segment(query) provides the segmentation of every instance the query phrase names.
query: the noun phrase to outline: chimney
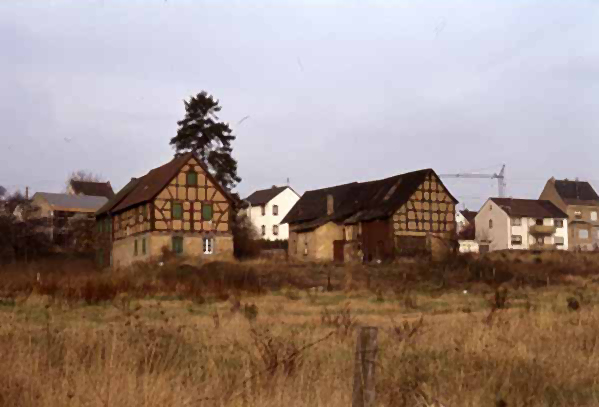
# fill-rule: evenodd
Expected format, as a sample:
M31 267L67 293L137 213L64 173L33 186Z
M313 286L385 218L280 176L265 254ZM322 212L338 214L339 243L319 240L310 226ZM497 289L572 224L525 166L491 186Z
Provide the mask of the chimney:
M334 212L334 199L332 194L327 194L327 216L329 216L333 214Z
M272 189L276 189L277 188L276 185L272 185Z

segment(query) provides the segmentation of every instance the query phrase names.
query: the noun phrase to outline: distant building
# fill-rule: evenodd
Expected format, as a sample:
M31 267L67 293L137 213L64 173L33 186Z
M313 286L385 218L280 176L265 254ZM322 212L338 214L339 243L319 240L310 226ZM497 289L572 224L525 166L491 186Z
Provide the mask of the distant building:
M289 224L290 230L288 254L292 258L299 259L355 262L391 259L397 255L441 253L452 249L455 232L455 206L457 202L432 169L426 169L375 181L347 184L306 192L281 222Z
M111 182L93 182L87 181L71 180L67 188L67 194L72 195L99 196L109 199L114 196L114 192L110 183Z
M280 224L281 221L301 197L289 186L283 186L281 187L273 186L270 188L256 191L246 198L243 203L247 215L258 234L262 239L271 240L276 240L281 239L286 241L289 237L289 228L287 224Z
M549 200L568 215L569 227L569 246L570 250L597 250L599 246L599 197L591 185L587 181L571 180L557 180L552 177L547 182L539 198Z
M474 224L474 220L478 212L465 209L460 211L456 211L456 229L458 233L459 233L470 224Z
M568 224L567 215L550 201L544 200L518 199L506 198L489 198L475 217L476 240L479 244L480 252L511 249L532 250L568 250Z
M209 172L201 160L190 152L176 157L168 163L152 170L140 178L134 178L105 205L96 212L98 250L97 255L99 266L126 266L136 261L142 261L161 256L164 247L176 254L194 257L216 257L225 258L233 256L233 240L231 228L233 206L237 203L229 192L220 185Z
M72 243L73 222L78 220L89 221L89 228L93 228L94 222L94 213L109 199L99 196L84 196L42 192L38 192L33 195L31 202L32 206L36 209L32 216L47 219L46 231L50 237L52 242L60 246L70 246ZM20 208L16 208L15 215L21 219Z

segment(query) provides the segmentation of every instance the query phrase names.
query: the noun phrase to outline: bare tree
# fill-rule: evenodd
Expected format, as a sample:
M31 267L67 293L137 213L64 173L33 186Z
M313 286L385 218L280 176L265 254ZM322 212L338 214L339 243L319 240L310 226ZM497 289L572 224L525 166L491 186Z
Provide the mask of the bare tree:
M72 181L77 181L98 182L106 182L103 176L99 174L94 174L93 172L86 170L78 170L70 173L67 179L65 185L67 189Z

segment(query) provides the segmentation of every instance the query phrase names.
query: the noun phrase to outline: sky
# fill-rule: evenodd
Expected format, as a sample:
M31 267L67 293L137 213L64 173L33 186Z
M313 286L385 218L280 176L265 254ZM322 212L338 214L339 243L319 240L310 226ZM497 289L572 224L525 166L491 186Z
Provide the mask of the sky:
M599 189L599 2L591 0L561 1L471 0L383 1L351 0L340 1L64 0L4 0L0 2L0 184L11 190L61 192L69 172L82 169L103 175L116 188L173 158L169 142L184 114L183 100L204 90L215 96L223 107L219 118L230 123L237 138L233 145L242 181L236 190L242 195L287 182L298 192L355 181L367 181L429 167L440 173L497 173L505 163L508 195L517 198L538 198L548 177L586 179ZM498 196L496 179L443 179L462 206L477 210L488 196Z

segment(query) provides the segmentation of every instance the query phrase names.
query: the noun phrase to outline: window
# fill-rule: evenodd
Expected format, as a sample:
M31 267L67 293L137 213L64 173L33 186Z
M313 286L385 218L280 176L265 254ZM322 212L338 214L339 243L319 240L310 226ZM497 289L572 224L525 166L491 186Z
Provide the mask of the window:
M555 219L554 222L555 226L558 228L564 227L563 226L563 220L559 219Z
M97 263L99 267L103 267L104 254L104 250L101 248L100 248L97 253Z
M188 174L187 172L187 184L188 186L193 185L193 186L197 185L197 173L193 172L189 172Z
M146 220L147 213L147 209L146 205L143 205L141 208L141 214L144 220L145 218Z
M142 254L145 255L146 255L146 240L144 237L142 240Z
M536 225L541 226L543 225L543 219L536 219Z
M172 218L176 220L178 220L182 219L182 204L179 202L174 202L172 205Z
M575 210L574 215L577 218L581 218L582 216L582 212L580 211L576 211Z
M272 211L274 216L278 216L278 205L273 205Z
M103 231L103 223L101 220L100 223L99 221L97 225L98 231L98 233L102 233Z
M492 229L493 227L493 222L491 218L489 221L489 229Z
M264 216L265 216L266 212L266 208L265 205L262 205L261 208L261 215Z
M211 221L213 218L213 205L211 204L203 204L202 207L202 219L204 220Z
M564 238L559 236L555 236L554 239L554 241L555 245L559 246L564 245Z
M172 239L172 249L175 254L182 254L183 252L183 237L181 236L173 236Z
M261 232L262 236L265 236L266 234L266 228L263 224L261 227Z
M588 230L584 229L580 229L579 232L579 238L582 239L588 239L589 235Z
M273 225L273 230L272 228L273 234L274 235L276 235L274 236L278 235L279 231L279 229L278 225Z
M590 214L590 219L593 221L597 221L597 213L596 211L592 211Z
M522 236L520 235L512 235L511 241L513 245L518 245L522 244Z
M521 218L512 218L511 220L512 222L512 226L521 226Z
M134 256L137 256L138 254L138 242L137 238L134 242Z
M206 254L212 254L213 252L213 243L214 243L212 238L204 238L203 241L203 253Z

